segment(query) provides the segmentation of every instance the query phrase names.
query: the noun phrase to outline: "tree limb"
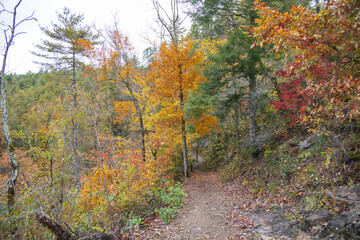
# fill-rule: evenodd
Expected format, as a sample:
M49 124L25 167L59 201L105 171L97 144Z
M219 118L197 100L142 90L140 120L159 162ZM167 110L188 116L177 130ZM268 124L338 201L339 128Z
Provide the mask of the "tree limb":
M116 238L115 234L111 233L98 233L92 234L82 237L74 236L68 231L60 223L46 215L43 211L39 211L37 212L36 213L36 220L42 225L47 228L55 235L57 240L115 240Z
M44 214L44 213L40 211L36 213L36 220L41 224L46 227L56 236L57 236L57 240L75 240L75 238L67 231L65 229L62 225L55 220Z

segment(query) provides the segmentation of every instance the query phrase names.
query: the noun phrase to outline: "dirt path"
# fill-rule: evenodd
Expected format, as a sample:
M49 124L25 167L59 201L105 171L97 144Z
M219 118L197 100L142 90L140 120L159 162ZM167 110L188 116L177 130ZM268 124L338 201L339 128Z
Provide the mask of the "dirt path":
M212 173L196 172L193 176L188 179L185 185L187 194L184 207L180 211L179 215L168 225L161 225L141 232L135 239L141 239L162 240L166 239L177 240L184 239L188 240L207 239L221 240L230 239L240 239L235 235L239 233L228 220L233 208L230 195L223 189L218 174L216 173Z

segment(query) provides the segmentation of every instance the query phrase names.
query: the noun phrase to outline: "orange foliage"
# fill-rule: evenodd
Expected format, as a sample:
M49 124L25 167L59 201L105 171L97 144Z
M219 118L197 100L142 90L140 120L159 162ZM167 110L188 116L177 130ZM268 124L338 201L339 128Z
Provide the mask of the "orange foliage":
M153 97L153 101L159 105L159 111L153 115L151 121L158 134L165 135L165 137L173 142L180 142L180 138L181 134L179 134L182 119L184 115L182 108L186 102L189 91L195 91L201 81L202 82L206 80L201 75L200 63L204 60L204 53L198 49L196 49L194 41L186 37L180 44L168 44L164 43L155 57L150 67L149 79L155 84ZM181 99L181 94L183 95L183 99Z
M122 121L128 117L134 115L136 111L134 106L132 102L128 101L118 101L114 102L114 108L117 113L118 113L118 117L116 118L117 122L121 123Z
M105 164L100 163L99 165L92 169L91 173L83 178L83 186L80 193L79 203L80 203L85 211L89 210L100 211L98 208L105 205L109 197L112 209L120 212L130 210L129 207L134 204L141 204L146 202L146 196L148 196L152 188L160 179L169 177L166 172L171 168L171 164L168 158L148 159L144 162L139 154L134 153L119 164L118 168L112 169ZM105 189L109 190L107 193Z
M33 183L33 181L37 175L40 175L41 171L39 167L39 164L26 155L25 152L19 149L16 149L15 152L19 166L19 173L17 181L16 190L17 194L24 189L28 187L28 184ZM5 184L6 184L9 178L11 171L10 162L9 157L7 151L4 151L0 158L1 173L0 171L0 187L5 188ZM6 199L0 199L1 201Z
M154 58L154 60L150 67L152 71L150 73L156 84L155 96L160 100L169 100L171 97L178 105L180 88L183 92L185 100L190 91L195 89L198 87L199 83L205 80L201 75L198 66L204 60L204 54L195 48L194 43L191 39L185 38L181 45L169 45L165 43L161 46L160 50Z
M253 30L253 35L258 38L258 43L261 47L272 43L274 52L282 52L293 59L291 71L298 75L304 76L307 85L304 90L309 97L309 114L326 119L339 119L343 121L360 119L360 90L359 86L360 82L360 65L359 61L360 37L359 32L360 24L356 16L358 12L358 1L350 0L336 0L331 2L318 13L300 6L293 6L289 12L282 13L256 1L256 8L259 12L261 18L257 20L257 26Z
M219 119L215 116L210 114L206 114L204 115L203 115L198 119L193 122L194 127L195 125L195 130L196 132L200 137L205 136L211 133L212 132L217 131L215 132L220 132L221 130L218 124L219 123Z

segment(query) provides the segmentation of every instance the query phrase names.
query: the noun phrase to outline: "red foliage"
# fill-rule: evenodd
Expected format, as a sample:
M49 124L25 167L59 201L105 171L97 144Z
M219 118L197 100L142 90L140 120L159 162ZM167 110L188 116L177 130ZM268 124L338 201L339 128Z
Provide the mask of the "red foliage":
M307 114L322 120L328 124L338 124L353 120L360 121L360 99L359 94L360 74L360 54L359 50L360 42L359 31L360 23L357 18L359 11L359 0L334 0L323 6L322 10L318 13L300 6L293 6L289 12L282 13L269 7L264 3L255 2L260 18L256 20L258 25L252 29L253 35L257 38L259 46L264 46L272 44L272 52L282 53L294 59L291 66L296 74L301 73L305 83L304 89L300 94L308 96L309 106ZM296 82L288 84L295 86Z
M287 79L293 79L288 82L279 84L279 90L278 94L279 100L277 101L272 101L271 103L275 108L276 110L281 111L282 115L283 115L291 121L288 127L290 128L294 126L301 119L304 112L304 107L308 105L306 94L303 87L304 87L305 82L301 75L295 73L295 69L298 67L294 65L299 65L295 63L290 67L288 71L279 71L275 74L278 76Z

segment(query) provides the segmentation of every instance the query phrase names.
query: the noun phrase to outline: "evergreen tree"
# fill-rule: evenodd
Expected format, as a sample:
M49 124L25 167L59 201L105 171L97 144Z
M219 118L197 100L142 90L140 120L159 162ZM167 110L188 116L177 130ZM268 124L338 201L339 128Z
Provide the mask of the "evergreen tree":
M257 111L259 106L257 106L257 78L264 73L264 65L262 62L265 55L265 50L257 47L252 47L254 39L249 32L248 29L255 26L255 21L257 14L253 9L253 0L206 0L202 1L190 0L184 0L192 6L189 13L192 17L195 23L192 29L192 33L195 37L217 39L226 39L225 43L219 46L218 51L209 57L210 64L205 71L205 75L210 81L203 86L205 90L201 91L206 94L216 94L219 98L217 104L222 103L223 105L218 107L223 113L225 108L230 112L230 105L234 110L234 115L239 114L238 110L239 98L243 96L247 96L247 100L249 123L249 140L250 146L254 152L257 152L259 145L257 130ZM284 11L288 10L292 4L298 4L307 5L311 1L303 0L279 1L267 0L266 2L280 8ZM238 127L235 121L234 128L234 132L238 133ZM226 98L224 102L224 89L228 89ZM247 87L244 87L244 82L247 82ZM239 89L232 89L238 85ZM238 119L238 116L234 116L234 120Z
M89 43L96 43L98 36L93 34L89 26L83 24L84 16L81 14L71 13L68 8L64 8L62 13L57 13L58 23L52 23L52 29L45 27L41 28L42 32L50 39L43 39L41 44L35 46L42 52L40 53L34 52L35 55L43 58L47 61L39 63L49 69L59 70L65 74L71 80L72 102L70 109L70 118L72 125L72 145L74 165L75 183L78 186L80 179L80 166L78 152L78 124L76 115L78 110L77 76L77 71L82 65L83 55L85 51L84 44Z

